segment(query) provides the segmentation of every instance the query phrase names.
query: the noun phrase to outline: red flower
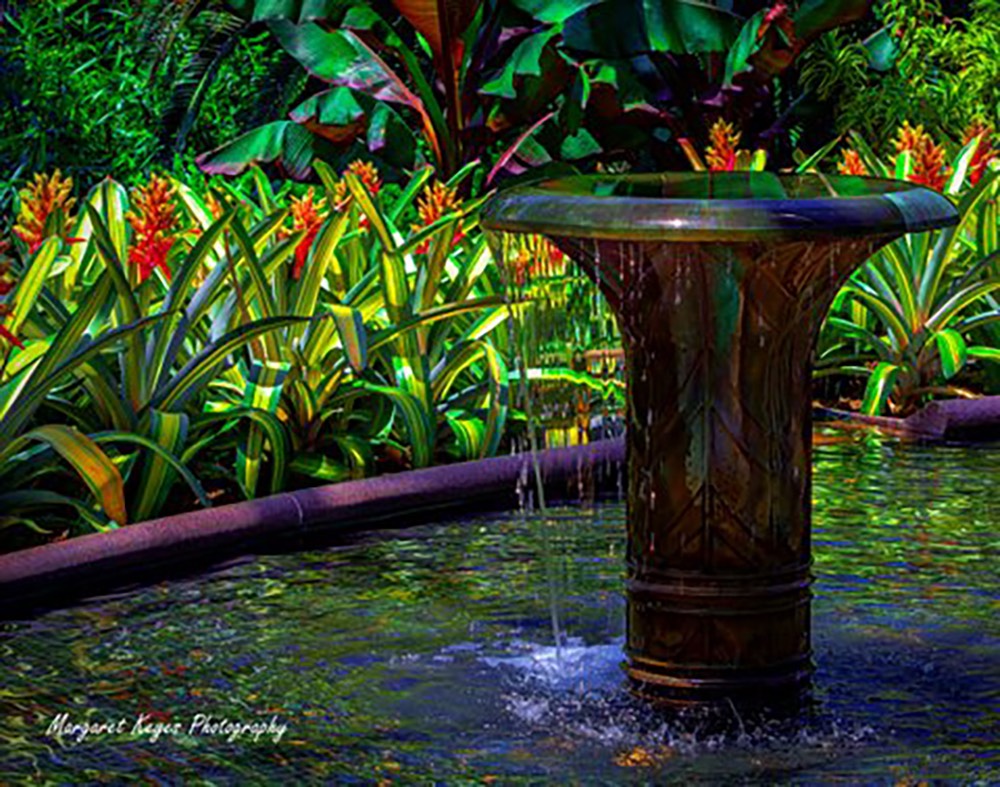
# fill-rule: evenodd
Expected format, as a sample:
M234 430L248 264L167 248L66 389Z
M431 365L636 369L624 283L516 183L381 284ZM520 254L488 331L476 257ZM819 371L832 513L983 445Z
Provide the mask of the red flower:
M772 24L784 32L790 41L794 38L794 22L788 15L788 5L782 2L778 2L767 10L757 31L757 39L760 40L766 33Z
M23 343L10 331L2 324L6 317L12 316L9 305L4 304L0 304L0 337L22 350L24 349Z
M357 159L349 164L345 172L355 175L369 193L373 196L379 193L382 183L378 170L373 164ZM334 187L334 208L339 211L347 207L352 200L345 180L339 180Z
M992 144L992 128L979 121L970 124L963 136L963 145L966 145L975 138L980 138L968 170L969 184L976 185L985 173L987 166L991 160L997 157L997 153Z
M299 280L311 247L327 215L327 211L319 212L325 205L325 199L315 203L315 189L311 186L306 195L301 198L292 197L290 209L293 222L293 231L305 230L305 234L297 245L295 251L295 260L292 271L292 279Z
M134 231L134 243L129 252L129 262L136 267L140 284L150 277L157 268L161 269L169 282L171 273L167 264L168 255L177 239L176 231L178 223L174 201L175 190L166 179L153 174L145 187L133 191L132 198L134 209L125 216Z

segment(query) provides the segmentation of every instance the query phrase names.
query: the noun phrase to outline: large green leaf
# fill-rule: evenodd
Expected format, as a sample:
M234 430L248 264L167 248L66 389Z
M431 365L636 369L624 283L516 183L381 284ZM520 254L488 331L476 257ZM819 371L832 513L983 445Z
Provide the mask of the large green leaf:
M291 119L338 148L346 150L353 142L364 142L369 150L391 165L403 168L412 164L416 150L416 138L410 126L391 105L350 87L334 87L308 98L291 111Z
M560 24L575 14L587 8L603 1L604 0L510 0L511 4L517 8L529 14L539 21L554 24Z
M197 157L198 166L207 173L234 176L241 174L253 165L265 163L276 163L292 178L302 180L308 176L313 158L331 156L336 151L324 140L293 121L276 121L254 129L219 147Z
M479 89L483 95L492 95L512 99L516 98L515 78L525 76L540 76L542 72L541 58L544 50L559 32L558 28L550 28L529 36L520 42L505 62L501 71L495 78L487 82Z
M461 52L454 52L461 44L460 37L475 17L482 0L392 0L394 6L426 40L437 59L444 59L450 51L457 60Z
M425 130L434 135L434 126L423 102L379 55L351 30L341 29L327 31L315 24L294 25L283 21L271 22L272 29L282 46L305 67L311 75L331 84L358 90L378 100L401 104L415 111L422 119Z
M761 25L768 9L761 9L747 20L743 25L735 41L727 54L723 84L727 87L731 86L736 75L751 68L750 59L763 45L763 40L759 33Z
M563 38L567 48L583 54L612 59L627 58L651 52L686 54L727 51L740 26L740 18L718 6L697 0L646 0L642 2L619 2L615 0L606 0L581 10L565 20Z
M352 4L351 0L228 0L228 4L242 17L254 22L278 20L288 20L299 23L308 21L335 19Z

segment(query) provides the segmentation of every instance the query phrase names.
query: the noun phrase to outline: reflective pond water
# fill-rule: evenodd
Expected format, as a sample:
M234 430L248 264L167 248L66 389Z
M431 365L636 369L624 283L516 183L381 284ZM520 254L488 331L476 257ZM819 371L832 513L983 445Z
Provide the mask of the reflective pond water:
M733 718L708 728L700 717L665 718L629 698L620 669L624 603L621 594L624 542L623 505L553 509L545 515L492 515L367 537L321 551L272 556L0 626L0 784L38 778L71 784L144 778L151 783L350 783L436 781L444 783L603 782L814 784L818 782L916 784L923 780L1000 784L1000 457L995 448L923 447L878 440L867 434L816 447L814 459L815 710L794 722ZM106 724L83 736L80 723Z

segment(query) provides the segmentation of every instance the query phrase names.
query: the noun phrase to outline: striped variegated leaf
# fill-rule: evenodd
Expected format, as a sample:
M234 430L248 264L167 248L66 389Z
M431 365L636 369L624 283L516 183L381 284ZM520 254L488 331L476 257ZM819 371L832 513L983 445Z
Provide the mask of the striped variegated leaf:
M206 384L209 378L226 359L229 355L269 331L273 331L303 321L300 317L275 317L257 321L240 327L208 344L159 390L154 395L153 406L167 410L179 408Z
M93 434L94 441L101 444L108 443L126 443L135 445L145 449L165 461L185 482L195 495L201 505L205 507L210 507L211 503L201 484L194 475L184 464L180 459L161 445L149 438L139 434L127 432L114 432L110 431Z
M318 453L298 453L291 462L290 469L295 473L329 483L340 482L351 478L351 472L345 464Z
M942 372L946 380L950 379L964 367L967 355L967 348L966 343L961 334L952 329L948 329L934 333L934 338L941 361Z
M250 366L243 403L244 408L276 414L284 385L291 365L281 362L262 362L254 360ZM251 422L238 443L236 467L237 478L247 497L252 498L256 496L260 471L263 461L266 431L261 425ZM272 445L272 450L283 447ZM272 494L281 489L271 489Z
M129 523L124 493L124 482L116 465L90 437L69 427L60 425L49 425L36 428L6 446L0 454L0 468L33 441L45 443L73 467L80 479L90 490L106 516L120 525Z
M480 458L487 454L486 445L487 428L483 421L464 411L445 412L445 420L454 437L457 448L457 458L464 461Z
M389 221L359 178L352 173L346 172L343 177L350 193L357 203L361 211L368 219L383 247L383 252L387 254L395 254L397 245Z
M1000 363L1000 349L992 347L982 346L971 346L966 349L968 357L996 362Z
M868 415L877 415L883 410L893 390L897 376L902 371L900 365L884 362L879 362L871 373L866 388L861 408L861 412Z
M33 310L62 246L62 240L56 236L46 239L29 260L25 273L20 278L16 288L9 298L7 303L13 313L6 324L6 329L16 336L27 318Z
M412 452L413 467L425 467L430 465L433 456L434 438L434 426L429 420L427 411L418 398L402 389L360 381L359 385L370 392L384 396L391 401L407 432Z
M345 353L351 366L355 373L360 373L367 368L368 360L368 336L361 312L357 309L332 303L329 307Z
M155 516L168 496L176 479L176 473L171 465L162 454L151 452L143 458L142 467L133 507L136 521L142 521ZM187 414L168 412L151 409L148 416L148 438L170 455L178 455L186 445L189 423Z

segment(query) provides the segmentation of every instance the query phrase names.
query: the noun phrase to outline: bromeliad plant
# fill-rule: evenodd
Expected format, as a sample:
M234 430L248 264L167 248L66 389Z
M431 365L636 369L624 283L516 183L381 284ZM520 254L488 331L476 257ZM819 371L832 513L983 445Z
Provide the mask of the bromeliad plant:
M501 279L477 222L478 202L460 199L459 188L471 167L444 181L422 168L394 195L370 164L354 163L341 177L320 161L322 185L292 194L286 185L276 192L257 169L242 183L217 182L205 191L157 175L131 193L108 178L74 207L67 182L47 178L24 197L23 214L34 217L13 240L14 255L0 258L0 490L0 526L103 529L145 519L181 506L279 491L288 484L336 480L389 468L425 466L436 460L489 457L509 435L512 344L502 327L529 309L522 299L501 296ZM552 280L565 275L557 261L538 259L528 268Z
M955 227L906 237L880 250L851 280L836 299L823 331L817 365L817 376L849 374L868 376L861 410L874 415L887 409L906 415L929 397L941 394L967 396L972 394L953 383L966 365L973 360L1000 362L1000 354L988 332L1000 321L1000 308L995 295L1000 289L1000 245L998 241L1000 172L979 167L984 136L973 137L947 166L942 151L918 128L903 127L898 137L894 176L936 187L957 200L961 219ZM840 169L854 174L890 175L889 167L877 159L858 136L853 137L857 150L846 154ZM965 190L974 177L976 185Z
M447 182L431 182L432 170L420 170L391 204L384 204L380 174L368 163L352 162L342 178L319 162L323 186L289 198L290 210L276 209L282 197L276 196L258 170L253 173L256 201L245 190L227 185L211 199L216 206L229 203L238 214L225 232L242 252L241 265L226 267L232 286L214 319L219 323L241 315L244 320L283 312L299 318L317 317L311 324L290 325L248 348L247 365L228 368L213 382L207 407L219 418L238 407L268 413L282 425L287 466L294 474L325 481L373 473L378 462L424 467L438 455L472 459L496 452L506 419L505 360L491 338L502 319L500 299L489 276L489 257L475 221L476 203L461 203L455 190L469 169ZM264 442L276 443L254 425L240 450L240 484L248 495L255 492ZM244 221L264 222L276 228L273 239L259 250L245 238ZM213 206L187 190L185 209L206 226Z
M0 470L20 496L13 502L30 507L58 502L45 487L31 489L41 471L27 443L41 439L80 470L80 476L96 493L105 522L121 524L154 516L162 509L176 481L183 479L201 504L209 504L202 485L188 467L207 425L195 409L209 382L249 344L276 329L303 320L288 316L272 316L235 325L213 320L212 310L224 293L222 276L208 276L197 289L193 284L206 265L217 271L226 252L222 235L234 216L228 211L193 239L175 234L173 191L166 181L157 178L132 195L132 212L124 188L107 179L90 194L73 229L77 243L68 249L59 236L47 238L29 259L12 304L18 319L8 327L12 333L23 331L23 348L11 355L5 367L0 397ZM59 420L63 425L30 429L37 418ZM270 228L255 228L251 235L262 243ZM61 289L72 297L56 298Z
M325 349L319 332L305 337L307 366L299 368L282 397L302 451L295 467L319 477L371 471L371 444L383 443L405 457L405 465L428 466L437 453L468 459L491 455L497 450L507 416L507 363L493 336L505 316L482 233L476 232L476 202L462 203L455 190L469 169L447 182L432 181L432 171L424 168L411 179L391 209L383 205L372 172L356 167L338 180L330 168L318 163L329 203L337 207L325 221L305 267L304 277L328 275L328 291L322 298L353 326L352 341L334 354ZM332 454L322 448L323 437L332 434L340 449ZM339 240L328 255L323 251Z

